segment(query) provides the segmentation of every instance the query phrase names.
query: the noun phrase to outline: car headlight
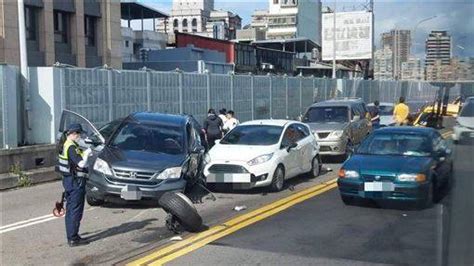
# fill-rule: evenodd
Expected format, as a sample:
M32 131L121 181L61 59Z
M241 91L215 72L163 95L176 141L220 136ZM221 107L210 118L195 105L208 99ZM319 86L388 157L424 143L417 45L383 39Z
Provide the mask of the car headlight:
M335 138L339 138L343 136L344 132L345 131L339 130L331 132L330 137Z
M338 176L341 178L359 178L360 176L358 172L353 170L346 170L342 168L339 171Z
M401 182L422 182L426 180L426 175L424 174L401 174L396 178Z
M166 169L158 175L156 179L162 180L171 179L178 179L181 177L182 171L182 167L172 167L174 168L170 168Z
M272 158L273 154L272 152L271 154L267 154L259 156L247 162L249 166L257 165L268 161Z
M99 158L97 158L94 164L93 169L98 172L102 173L106 175L112 176L112 172L107 162Z

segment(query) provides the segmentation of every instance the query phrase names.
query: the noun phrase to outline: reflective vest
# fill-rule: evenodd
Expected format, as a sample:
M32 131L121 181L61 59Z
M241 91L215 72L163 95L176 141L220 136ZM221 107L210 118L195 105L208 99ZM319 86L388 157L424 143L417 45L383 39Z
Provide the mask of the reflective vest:
M82 151L77 144L73 141L68 139L64 142L62 153L58 155L58 164L57 168L59 173L61 173L64 177L64 175L68 176L73 175L77 177L85 177L87 172L86 172L84 168L79 168L81 167L76 166L76 168L71 170L71 165L69 161L68 151L71 146L74 146L78 155L83 156L83 152Z

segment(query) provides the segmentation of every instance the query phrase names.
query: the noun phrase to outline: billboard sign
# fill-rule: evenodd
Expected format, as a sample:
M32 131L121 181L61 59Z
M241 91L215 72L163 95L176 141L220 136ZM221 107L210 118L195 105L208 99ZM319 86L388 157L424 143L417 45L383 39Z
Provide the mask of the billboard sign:
M372 59L373 51L373 16L371 12L363 11L357 11L353 12L344 12L336 13L336 60L349 60ZM322 15L322 60L327 61L333 59L333 23L334 13L326 13Z

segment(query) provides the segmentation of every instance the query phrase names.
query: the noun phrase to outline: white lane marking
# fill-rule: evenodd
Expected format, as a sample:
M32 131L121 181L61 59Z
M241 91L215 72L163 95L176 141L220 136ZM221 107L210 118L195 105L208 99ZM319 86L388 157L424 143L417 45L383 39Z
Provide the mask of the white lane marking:
M46 215L26 220L14 223L0 227L0 234L1 234L12 231L27 227L38 224L46 222L60 218L61 217L55 217L54 215L50 214L51 215ZM90 211L95 209L98 207L94 207L90 208L85 210L86 211Z

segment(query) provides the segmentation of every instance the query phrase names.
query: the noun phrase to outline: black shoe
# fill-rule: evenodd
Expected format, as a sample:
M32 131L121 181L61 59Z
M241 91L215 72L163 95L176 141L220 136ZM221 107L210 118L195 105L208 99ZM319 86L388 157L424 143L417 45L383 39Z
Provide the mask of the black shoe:
M71 247L86 245L90 244L89 243L89 241L82 239L78 239L76 240L72 240L68 241L68 245Z

